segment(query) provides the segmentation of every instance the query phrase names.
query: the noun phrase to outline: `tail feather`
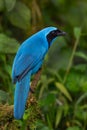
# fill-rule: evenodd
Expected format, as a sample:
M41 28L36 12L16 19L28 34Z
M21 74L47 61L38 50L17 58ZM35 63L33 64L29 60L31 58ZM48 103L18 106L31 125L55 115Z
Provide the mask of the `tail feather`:
M27 75L22 79L18 82L16 84L15 94L14 99L14 117L17 119L21 119L23 116L25 109L26 101L29 93L30 83L30 79L31 73L29 73L31 72L27 73Z

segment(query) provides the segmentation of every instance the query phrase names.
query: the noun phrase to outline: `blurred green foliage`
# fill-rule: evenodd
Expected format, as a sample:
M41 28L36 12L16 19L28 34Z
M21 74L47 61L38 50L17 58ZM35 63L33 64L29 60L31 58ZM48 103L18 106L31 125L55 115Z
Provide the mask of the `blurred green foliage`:
M55 42L49 51L47 57L46 55L45 61L43 67L43 71L40 82L39 82L36 94L40 106L45 120L37 120L33 129L38 130L87 130L87 0L76 0L78 1L64 0L0 0L0 103L4 104L6 103L13 104L14 87L11 80L11 71L13 59L16 52L18 48L20 43L32 34L41 29L47 26L54 26L58 27L67 32L67 36L62 38L62 37L57 38ZM26 122L22 121L23 127L24 125L26 129ZM19 123L20 125L20 120Z

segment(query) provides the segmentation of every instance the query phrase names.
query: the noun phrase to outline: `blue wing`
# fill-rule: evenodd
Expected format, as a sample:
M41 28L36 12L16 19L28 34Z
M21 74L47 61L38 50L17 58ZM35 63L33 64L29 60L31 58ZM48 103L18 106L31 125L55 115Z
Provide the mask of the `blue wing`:
M35 47L33 52L32 50L30 53L28 53L25 51L24 53L20 53L20 51L16 56L13 64L12 75L13 82L15 83L19 75L19 78L21 76L22 77L29 71L33 68L43 59L45 52L45 50L44 49L40 50L39 49L35 51Z

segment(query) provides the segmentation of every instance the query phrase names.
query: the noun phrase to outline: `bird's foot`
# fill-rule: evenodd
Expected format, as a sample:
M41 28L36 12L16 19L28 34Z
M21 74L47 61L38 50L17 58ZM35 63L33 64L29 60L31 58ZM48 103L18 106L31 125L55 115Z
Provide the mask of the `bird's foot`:
M34 94L35 93L35 89L34 91L30 86L30 92Z

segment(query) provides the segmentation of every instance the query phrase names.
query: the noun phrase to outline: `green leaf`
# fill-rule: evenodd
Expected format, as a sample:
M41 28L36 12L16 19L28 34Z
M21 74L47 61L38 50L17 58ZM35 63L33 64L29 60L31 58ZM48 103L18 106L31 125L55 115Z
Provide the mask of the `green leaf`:
M75 113L75 117L80 120L87 121L87 112L85 110L87 109L83 110L78 106L77 105L77 109Z
M80 104L83 100L83 99L87 98L87 92L85 93L79 97L79 98L76 103L76 105Z
M53 130L49 128L45 125L46 124L40 121L42 120L37 120L36 123L36 130Z
M73 126L68 128L66 129L68 130L82 130L77 126Z
M87 55L82 52L76 52L75 55L84 59L85 60L87 60Z
M83 92L87 92L87 81L84 81L82 85L82 90Z
M71 71L68 75L66 82L66 87L69 91L71 93L75 95L79 94L79 93L81 90L81 84L84 82L82 81L85 80L85 75L83 76L80 71L80 74L79 71L72 69L71 70ZM84 79L82 80L80 79Z
M27 120L29 118L29 114L28 113L24 113L23 118L25 120Z
M13 38L11 38L7 36L6 35L1 33L0 36L0 53L16 53L17 50L19 46L18 41Z
M73 67L76 71L79 70L81 72L85 72L87 69L87 65L85 64L78 64Z
M81 121L77 119L73 119L72 123L77 125L78 126L82 126L81 122L79 122Z
M7 64L6 64L5 68L7 73L11 76L12 70L12 66L11 66Z
M81 28L79 27L75 27L74 30L74 35L77 40L80 36L81 34Z
M69 93L63 84L62 84L58 82L56 82L55 85L67 98L71 101L72 101L72 99Z
M47 78L46 75L42 75L41 77L41 81L43 85L42 86L40 89L39 96L39 98L41 98L45 89L48 84ZM45 83L45 84L44 85L44 83Z
M29 8L27 6L20 2L17 2L15 5L14 9L7 14L8 18L13 25L18 27L22 29L27 29L30 25L30 21L31 17Z
M47 128L49 127L45 127L39 130L53 130L49 128Z
M7 10L7 11L11 11L14 7L16 3L16 0L5 0L5 6Z
M47 115L47 122L50 129L52 130L52 124L48 114Z
M57 128L60 122L62 117L63 110L60 106L59 109L58 108L56 116L55 127Z

